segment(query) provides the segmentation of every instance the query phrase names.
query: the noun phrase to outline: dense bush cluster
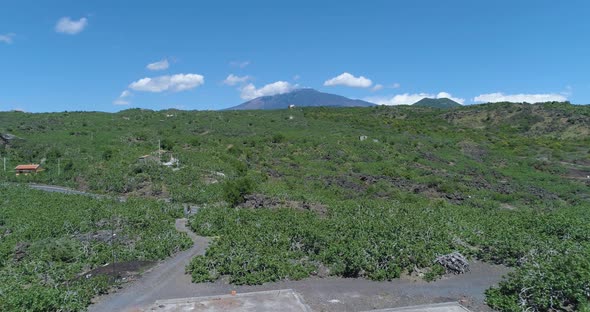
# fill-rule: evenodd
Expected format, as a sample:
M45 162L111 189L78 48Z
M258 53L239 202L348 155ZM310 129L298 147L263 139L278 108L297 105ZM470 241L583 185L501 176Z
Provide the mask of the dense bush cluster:
M540 213L533 210L520 211L476 210L472 208L440 203L434 206L428 203L378 204L371 202L342 202L331 209L332 216L328 218L317 218L310 212L300 212L289 209L278 210L206 209L193 218L191 225L200 234L218 237L204 256L195 258L189 267L195 282L216 280L220 275L228 275L234 284L256 284L283 279L299 279L313 274L326 265L330 274L348 277L365 277L376 280L388 280L399 277L400 273L426 269L427 278L435 278L431 274L444 274L433 260L438 256L455 250L479 259L516 266L515 271L498 287L488 291L488 304L503 311L517 311L529 307L541 311L553 309L580 309L586 306L589 297L590 277L589 255L590 247L590 227L587 215L583 221L578 218L587 214L587 206L571 207L573 213L554 212Z

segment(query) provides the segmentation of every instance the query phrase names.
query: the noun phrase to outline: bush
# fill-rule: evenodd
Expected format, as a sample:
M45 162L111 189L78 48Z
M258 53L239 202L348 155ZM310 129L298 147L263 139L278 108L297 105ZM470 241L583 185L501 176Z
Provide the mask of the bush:
M105 161L109 161L113 157L114 153L114 150L112 149L108 149L103 152L102 157Z
M277 134L274 134L271 140L272 143L282 143L286 141L286 138L284 134L280 133L275 133Z
M174 146L174 142L172 140L168 139L165 139L161 140L161 148L168 151L172 151L172 150Z
M548 251L540 255L530 255L524 264L508 275L508 279L500 282L499 286L486 291L487 301L490 306L501 311L522 311L530 309L534 311L553 311L557 310L574 311L587 311L590 298L590 252L569 249L560 251Z
M233 179L226 181L223 188L225 200L232 206L236 206L244 202L244 196L251 193L254 189L255 183L251 178L247 177L243 177L239 178Z

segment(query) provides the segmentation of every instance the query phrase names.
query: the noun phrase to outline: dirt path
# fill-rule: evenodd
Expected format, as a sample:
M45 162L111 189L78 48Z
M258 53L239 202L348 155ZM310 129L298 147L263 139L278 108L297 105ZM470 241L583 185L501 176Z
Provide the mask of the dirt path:
M189 275L185 274L185 267L194 256L204 254L209 243L207 238L198 236L188 229L186 219L179 219L175 221L177 230L188 234L194 243L193 247L164 260L140 277L137 281L131 282L115 293L97 298L97 302L89 307L90 312L107 311L140 311L152 305L156 300L229 294L233 289L240 293L269 290L292 289L302 296L303 300L315 311L358 311L453 301L459 301L473 311L493 311L484 304L484 293L487 288L498 283L509 270L505 267L476 262L470 264L471 271L462 275L451 275L430 283L424 281L405 278L387 282L375 282L364 279L326 278L310 278L298 281L284 281L254 286L233 286L222 280L212 283L192 283ZM46 186L38 186L34 188L47 191L93 195L87 193L79 192L60 187Z
M154 267L146 273L142 275L140 279L125 286L120 290L115 293L99 298L97 302L89 307L89 311L136 311L143 307L147 306L159 299L166 299L182 297L188 293L184 290L192 284L190 276L185 273L185 267L194 256L204 254L209 242L207 238L198 236L188 229L186 219L176 219L176 230L187 233L194 243L193 247L188 250L179 253Z

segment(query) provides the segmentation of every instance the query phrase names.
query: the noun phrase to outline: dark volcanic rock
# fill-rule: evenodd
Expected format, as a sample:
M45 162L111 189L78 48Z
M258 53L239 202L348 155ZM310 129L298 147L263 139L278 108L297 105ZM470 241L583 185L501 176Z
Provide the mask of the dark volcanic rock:
M249 195L244 195L244 202L237 207L244 208L255 209L266 208L270 209L287 208L309 211L315 212L321 216L327 215L328 211L327 206L317 203L312 203L304 201L302 202L298 201L282 200L276 198L272 198L262 194L253 194Z

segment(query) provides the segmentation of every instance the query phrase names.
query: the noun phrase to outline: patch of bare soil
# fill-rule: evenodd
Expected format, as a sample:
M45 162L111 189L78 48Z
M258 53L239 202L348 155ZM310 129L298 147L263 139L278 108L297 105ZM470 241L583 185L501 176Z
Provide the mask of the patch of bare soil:
M403 178L394 178L386 176L359 175L359 179L369 185L376 183L380 181L385 181L391 184L395 187L403 190L417 194L421 194L429 198L441 198L457 204L465 200L464 196L458 192L448 193L440 190L438 186L434 184L427 184L419 183Z
M209 175L208 176L204 176L202 179L203 183L207 185L215 184L219 182L217 178Z
M516 207L508 203L502 203L501 205L500 203L500 208L508 210L515 210L516 208Z
M112 235L114 234L118 234L119 230L114 233L110 230L98 230L96 231L87 233L75 234L74 237L75 238L80 241L84 242L89 241L95 241L108 243L109 242L115 237L120 241L120 237L114 236Z
M333 176L331 177L327 177L321 178L324 180L324 184L328 187L332 186L336 186L343 189L351 191L352 194L364 193L369 187L365 184L357 183L360 181L354 181L352 177L346 176Z
M219 183L221 181L226 177L222 172L218 172L212 171L213 172L209 172L201 177L202 181L207 185Z
M590 180L590 169L578 168L569 168L567 173L566 176L566 177L574 179L586 179Z
M28 247L31 245L27 242L18 242L14 249L14 255L13 257L14 261L18 262L22 260L27 255Z
M590 167L590 159L577 159L572 162L577 165L588 166Z
M407 179L399 177L392 177L381 175L355 174L349 174L349 175L326 177L321 178L326 186L336 186L349 191L351 198L358 194L365 194L370 186L383 181L398 189L416 194L420 194L430 198L438 198L447 200L453 203L457 204L465 200L465 196L457 192L449 193L443 191L435 184L428 184L420 183ZM385 198L390 194L383 194L378 192L373 196Z
M266 168L266 174L270 177L275 178L279 178L283 176L283 174L282 174L276 170L270 168Z
M539 198L537 199L546 200L557 200L561 198L556 194L548 191L542 188L533 186L528 186L526 189L527 192L533 196Z
M157 263L153 261L126 261L128 262L112 263L98 267L85 273L81 274L79 278L86 278L86 279L98 276L107 276L114 279L124 279L128 280L133 277L137 276L151 267Z
M140 183L133 189L129 189L124 192L124 196L133 196L151 198L168 198L170 195L165 184L155 184L149 181L145 181Z
M488 155L488 151L483 147L479 145L474 142L467 141L463 141L458 144L461 149L462 153L472 159L478 162L483 162L484 158Z
M311 211L316 213L321 216L327 215L328 211L327 206L317 203L312 203L304 201L303 202L299 201L285 200L274 198L269 197L261 194L253 194L249 195L245 195L244 198L245 201L237 207L244 208L248 208L252 209L265 208L273 209L284 208L288 208L306 211Z
M442 159L433 153L431 152L422 152L421 155L422 158L430 161L433 162L439 163L448 164L449 162L443 159Z
M511 194L515 192L516 188L511 182L509 178L495 171L491 172L493 177L494 183L492 183L485 178L482 174L476 171L472 170L466 170L461 173L469 177L468 179L464 179L463 183L468 186L478 190L491 190L498 193L503 194Z
M88 183L83 176L76 176L74 179L77 185L77 189L81 191L88 191L89 189Z

